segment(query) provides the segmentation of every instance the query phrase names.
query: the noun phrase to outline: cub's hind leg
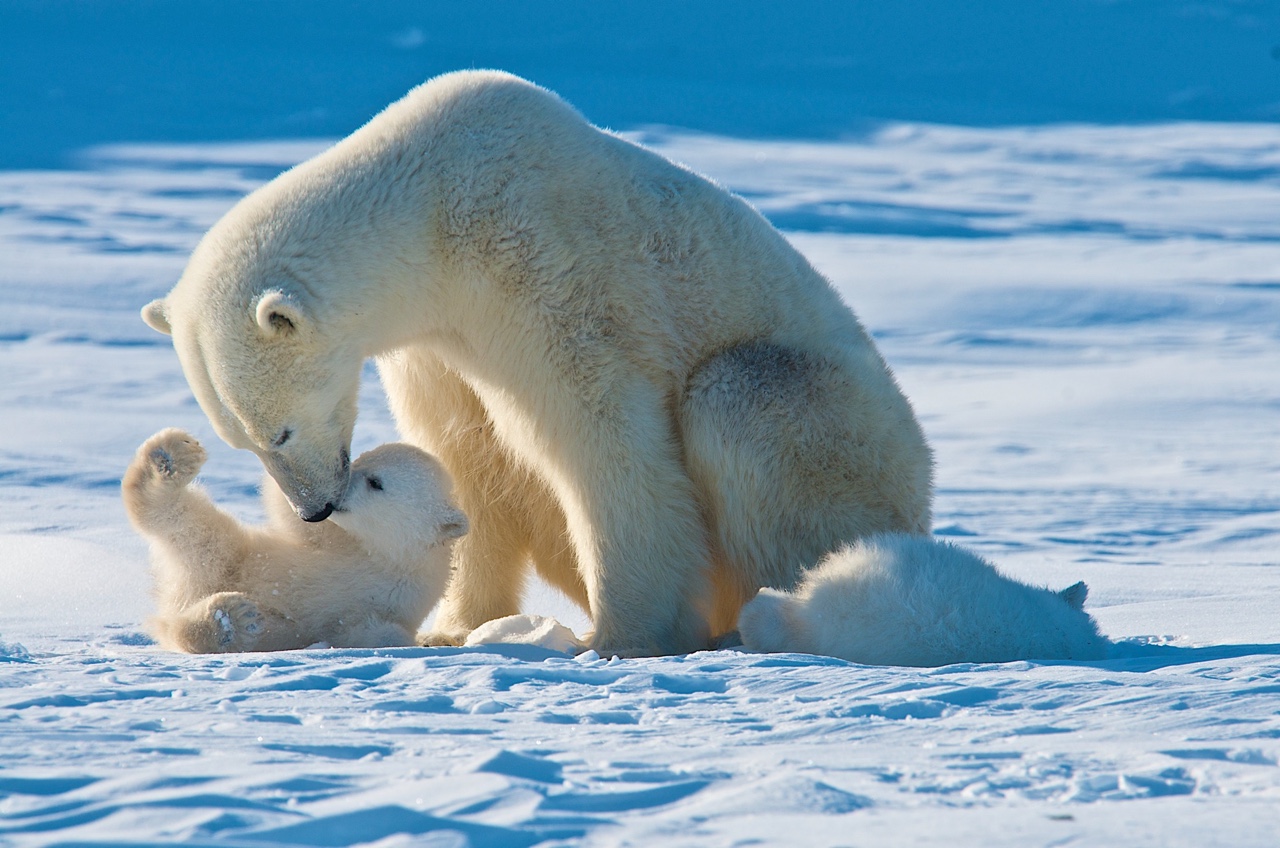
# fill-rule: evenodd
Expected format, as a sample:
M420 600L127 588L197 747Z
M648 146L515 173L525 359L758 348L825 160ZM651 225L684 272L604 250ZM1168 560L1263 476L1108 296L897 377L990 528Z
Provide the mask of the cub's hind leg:
M405 647L417 644L416 635L401 624L373 616L369 616L357 622L341 627L327 640L333 648L364 648Z
M279 609L259 606L252 598L242 592L219 592L202 599L182 610L157 616L149 622L150 628L163 648L191 653L209 653L288 650L306 648L318 639L313 634L305 633L297 622Z
M164 648L191 653L213 653L251 651L257 646L265 624L262 612L253 600L240 592L222 592L213 595L180 612L156 617L150 623L157 640Z

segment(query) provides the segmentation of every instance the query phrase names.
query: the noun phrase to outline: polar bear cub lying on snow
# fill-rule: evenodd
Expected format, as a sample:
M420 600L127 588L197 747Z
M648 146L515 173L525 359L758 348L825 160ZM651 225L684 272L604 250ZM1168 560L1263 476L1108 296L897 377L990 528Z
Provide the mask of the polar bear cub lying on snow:
M958 547L923 536L882 533L831 553L803 577L794 593L765 588L740 612L739 627L744 644L752 650L801 652L832 656L863 664L930 667L962 662L1002 662L1026 659L1094 660L1106 657L1108 643L1083 607L1088 591L1083 581L1059 592L1032 587L1001 575L990 563Z
M263 498L269 520L265 528L249 528L216 507L204 492L190 484L207 457L198 440L179 429L167 429L150 438L139 449L123 480L123 498L131 522L151 543L159 613L148 625L162 647L193 653L297 649L322 641L336 647L378 647L415 644L415 631L446 589L452 543L467 531L467 519L451 500L451 479L442 466L427 453L406 444L383 445L362 455L351 466L351 481L342 506L328 521L310 525L299 519L269 476L263 483Z

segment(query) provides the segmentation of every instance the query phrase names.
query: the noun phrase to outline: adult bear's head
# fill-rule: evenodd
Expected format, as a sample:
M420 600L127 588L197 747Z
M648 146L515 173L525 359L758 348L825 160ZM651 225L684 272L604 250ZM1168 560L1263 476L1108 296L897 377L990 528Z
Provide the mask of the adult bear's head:
M142 309L145 322L172 337L185 374L199 403L224 441L257 454L301 517L318 522L340 505L350 476L349 448L356 412L359 375L364 360L412 344L455 337L459 312L473 307L470 297L448 298L444 282L455 277L464 263L443 248L459 221L470 220L470 198L500 196L492 186L475 187L476 174L489 172L471 163L476 121L509 128L534 105L552 102L557 115L567 108L530 84L498 72L466 72L442 76L414 90L344 140L272 180L236 204L201 240L174 291ZM508 175L498 173L493 185L504 185Z
M281 231L258 215L237 215L235 209L201 241L178 285L165 297L142 308L143 319L155 330L171 335L185 375L198 402L224 442L256 453L302 519L320 522L341 504L350 476L349 449L355 420L360 368L367 353L347 343L346 335L325 312L333 307L316 296L327 280L315 279L314 267L281 245Z

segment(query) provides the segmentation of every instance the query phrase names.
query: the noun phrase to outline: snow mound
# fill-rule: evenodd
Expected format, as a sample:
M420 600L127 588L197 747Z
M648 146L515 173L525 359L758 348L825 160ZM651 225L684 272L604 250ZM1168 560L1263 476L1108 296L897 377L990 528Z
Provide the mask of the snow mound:
M531 645L566 654L577 654L587 647L571 630L553 618L530 614L518 614L493 620L484 624L469 634L465 644L470 647L494 644L514 644Z
M0 640L0 662L25 662L30 660L30 655L26 648L20 643L6 643Z

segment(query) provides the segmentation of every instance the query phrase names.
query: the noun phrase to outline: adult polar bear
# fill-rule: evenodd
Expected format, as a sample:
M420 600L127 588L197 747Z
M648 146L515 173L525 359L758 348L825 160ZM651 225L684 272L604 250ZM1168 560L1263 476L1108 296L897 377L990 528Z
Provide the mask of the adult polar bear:
M824 279L748 204L681 166L593 126L553 94L505 73L460 71L424 83L336 146L275 179L237 204L201 241L174 290L142 310L149 325L170 334L195 396L224 441L257 454L303 518L322 521L346 491L361 361L375 356L403 438L443 459L472 528L454 551L455 575L427 644L457 643L483 622L517 612L528 565L590 612L595 628L591 645L602 651L661 653L693 650L735 625L737 611L762 586L791 589L803 569L840 544L876 531L926 532L930 520L931 458L913 413L867 334Z

